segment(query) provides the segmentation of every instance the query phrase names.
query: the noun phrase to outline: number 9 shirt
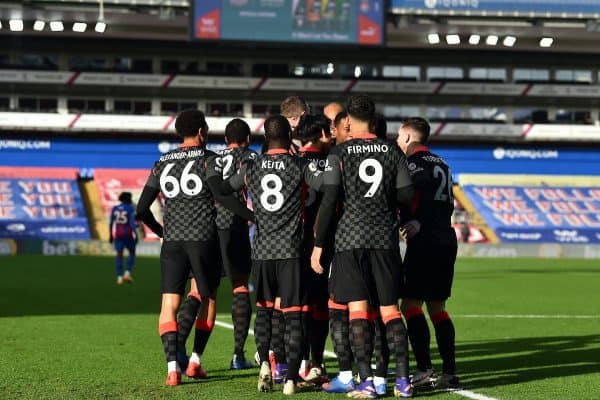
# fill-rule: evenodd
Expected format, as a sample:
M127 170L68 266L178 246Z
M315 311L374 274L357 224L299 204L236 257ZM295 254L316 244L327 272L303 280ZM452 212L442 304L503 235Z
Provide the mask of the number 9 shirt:
M372 135L368 135L368 140L357 137L334 147L328 157L323 179L323 185L343 185L343 213L337 227L335 239L335 251L339 252L357 249L367 249L390 250L398 248L397 211L396 189L411 185L404 156L396 146L384 140L377 139Z

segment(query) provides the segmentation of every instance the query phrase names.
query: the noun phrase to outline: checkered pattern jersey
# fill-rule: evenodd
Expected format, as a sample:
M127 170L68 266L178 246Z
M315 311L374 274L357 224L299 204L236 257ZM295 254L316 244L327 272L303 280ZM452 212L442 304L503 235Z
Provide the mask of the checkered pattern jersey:
M454 208L454 203L452 189L452 176L450 168L442 158L432 153L425 147L421 147L407 159L409 173L414 184L416 192L412 206L413 215L421 224L420 235L439 243L456 244L456 234L451 225L451 218Z
M301 210L301 186L304 180L304 176L309 165L315 166L308 161L288 154L262 154L253 162L249 163L246 173L246 182L253 202L253 206L256 219L256 230L251 257L256 260L268 260L298 258L300 254L302 235Z
M320 192L303 185L302 189L303 205L304 244L312 249L314 242L314 226L317 216L320 204L323 196ZM328 152L312 151L301 151L298 153L298 157L308 160L316 165L320 171L324 171L327 159ZM333 236L329 242L333 243Z
M344 196L343 205L343 212L336 231L335 242L335 248L337 252L355 249L395 249L398 245L397 222L398 224L396 194L398 169L406 168L406 159L399 149L395 145L380 139L353 139L342 144L335 146L330 153L329 162L333 163L332 168L340 168Z
M216 235L214 198L206 182L207 174L207 164L216 154L201 147L186 147L176 149L163 155L155 164L146 184L151 187L161 190L165 200L164 221L164 241L205 241L210 240Z
M222 179L226 181L229 177L238 172L242 164L249 160L255 159L257 154L246 147L235 147L221 150L217 152L218 157L216 160L217 165L222 171ZM247 228L247 222L223 206L219 202L215 205L217 210L216 223L218 229L226 230L238 227L243 228ZM233 195L242 203L246 204L246 187L239 191Z

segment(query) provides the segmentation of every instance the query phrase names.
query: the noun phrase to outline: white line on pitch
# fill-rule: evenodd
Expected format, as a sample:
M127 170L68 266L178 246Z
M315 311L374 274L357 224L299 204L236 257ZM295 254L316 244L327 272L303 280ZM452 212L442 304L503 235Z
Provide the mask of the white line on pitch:
M483 319L487 318L492 319L600 319L600 315L560 315L562 314L555 315L533 314L462 314L453 314L452 317L459 318L478 318Z
M477 400L498 400L498 399L473 392L466 390L456 390L450 392L470 399ZM215 325L228 329L232 330L235 328L232 324L216 320ZM327 350L325 350L324 355L331 358L336 358L335 353ZM253 329L249 329L249 334L254 336L254 332Z
M471 391L465 390L456 390L450 392L470 399L477 400L498 400L498 399L480 394Z

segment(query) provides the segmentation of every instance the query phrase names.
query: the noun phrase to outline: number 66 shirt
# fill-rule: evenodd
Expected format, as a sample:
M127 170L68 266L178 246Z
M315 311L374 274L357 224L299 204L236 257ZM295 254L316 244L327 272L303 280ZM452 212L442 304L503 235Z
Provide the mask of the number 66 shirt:
M232 190L238 191L246 184L253 200L253 206L256 222L256 233L253 244L252 255L253 260L269 260L299 258L301 254L301 247L303 231L301 215L302 208L301 183L306 182L313 190L319 190L322 183L322 173L315 163L289 154L286 149L272 149L253 160L244 164L237 174L223 183L230 185Z
M216 238L216 228L215 221L216 213L214 197L207 183L209 176L207 176L208 164L216 157L215 153L202 147L181 147L163 155L157 162L156 162L148 179L146 186L158 189L162 192L165 201L164 222L164 241L207 241Z

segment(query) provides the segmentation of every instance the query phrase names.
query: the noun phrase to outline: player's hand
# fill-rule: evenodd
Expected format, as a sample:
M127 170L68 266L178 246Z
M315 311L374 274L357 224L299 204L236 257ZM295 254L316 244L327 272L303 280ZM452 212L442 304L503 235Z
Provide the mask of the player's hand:
M322 253L322 248L320 247L315 246L312 253L311 258L311 266L314 272L320 275L324 273L324 268L320 265L320 261Z
M401 237L405 240L409 239L413 237L419 233L421 225L418 220L411 220L406 223L400 228L400 233Z

